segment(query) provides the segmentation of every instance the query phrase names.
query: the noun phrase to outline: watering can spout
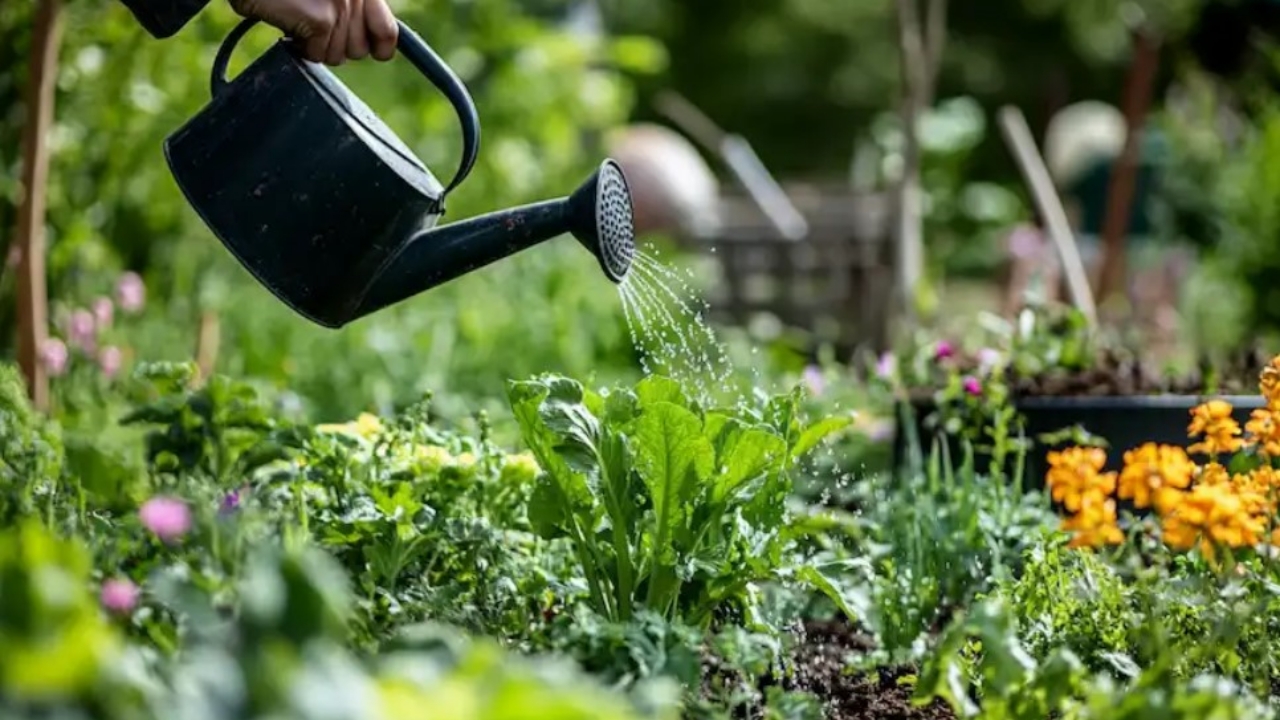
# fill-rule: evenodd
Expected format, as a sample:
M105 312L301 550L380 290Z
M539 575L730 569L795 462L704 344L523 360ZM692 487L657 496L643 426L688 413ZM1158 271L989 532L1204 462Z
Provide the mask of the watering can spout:
M628 273L635 253L631 194L621 167L614 160L605 160L595 173L570 196L499 211L419 232L406 242L369 284L352 318L371 314L480 268L569 232L596 257L605 275L614 283L620 283Z

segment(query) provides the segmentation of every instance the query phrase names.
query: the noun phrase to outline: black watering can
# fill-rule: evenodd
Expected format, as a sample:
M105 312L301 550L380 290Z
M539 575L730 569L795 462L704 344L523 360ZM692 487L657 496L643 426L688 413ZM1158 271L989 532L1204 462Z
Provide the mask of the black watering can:
M229 251L269 290L303 317L333 329L568 231L597 258L606 276L617 284L626 276L635 252L630 190L619 164L609 159L570 196L497 212L433 229L444 212L444 197L467 177L477 157L480 129L476 108L464 84L431 48L401 22L398 51L448 98L462 122L463 156L457 173L446 188L370 109L324 66L301 59L288 39L282 39L230 83L225 78L230 53L256 20L241 21L220 47L211 73L212 102L164 142L168 165L186 198Z

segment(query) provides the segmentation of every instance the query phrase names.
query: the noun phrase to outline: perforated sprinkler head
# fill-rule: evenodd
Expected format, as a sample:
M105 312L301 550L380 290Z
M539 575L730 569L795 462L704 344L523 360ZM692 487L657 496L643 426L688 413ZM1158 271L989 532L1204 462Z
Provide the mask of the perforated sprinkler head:
M606 159L597 170L570 198L571 232L578 241L596 256L605 275L614 283L621 283L628 273L636 253L632 196L624 173L620 165L612 159Z

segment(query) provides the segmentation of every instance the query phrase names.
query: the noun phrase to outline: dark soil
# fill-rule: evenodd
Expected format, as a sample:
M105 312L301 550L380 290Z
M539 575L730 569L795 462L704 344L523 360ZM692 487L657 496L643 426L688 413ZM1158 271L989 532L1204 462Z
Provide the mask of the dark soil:
M825 702L828 720L953 720L956 716L944 702L936 700L924 707L917 707L912 701L913 686L898 683L899 679L916 671L912 667L882 668L872 675L845 673L846 659L849 655L870 650L872 646L871 640L843 621L806 623L805 644L798 648L795 655L796 673L783 684L789 689L809 691Z
M841 618L831 621L805 621L802 644L795 648L791 657L792 673L782 678L760 678L755 685L759 695L755 699L735 708L734 717L748 719L763 717L761 701L770 687L781 686L783 690L808 692L823 703L826 720L955 720L956 716L943 701L935 701L924 707L916 707L912 701L913 686L899 683L900 678L916 673L916 669L908 666L881 668L871 674L846 671L850 659L874 649L874 640ZM704 657L703 678L704 697L715 686L734 685L733 676L715 657Z

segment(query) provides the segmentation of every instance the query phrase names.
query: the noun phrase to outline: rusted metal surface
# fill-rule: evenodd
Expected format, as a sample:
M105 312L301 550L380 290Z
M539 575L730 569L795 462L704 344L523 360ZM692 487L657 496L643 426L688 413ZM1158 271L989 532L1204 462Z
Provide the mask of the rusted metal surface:
M764 313L775 317L786 326L813 332L817 338L845 347L863 346L882 350L887 341L887 318L894 280L890 206L886 195L856 193L843 187L789 185L783 188L809 225L809 233L798 241L784 238L746 195L729 195L721 200L721 226L714 236L681 238L684 247L712 259L716 277L708 298L712 319L746 325Z

